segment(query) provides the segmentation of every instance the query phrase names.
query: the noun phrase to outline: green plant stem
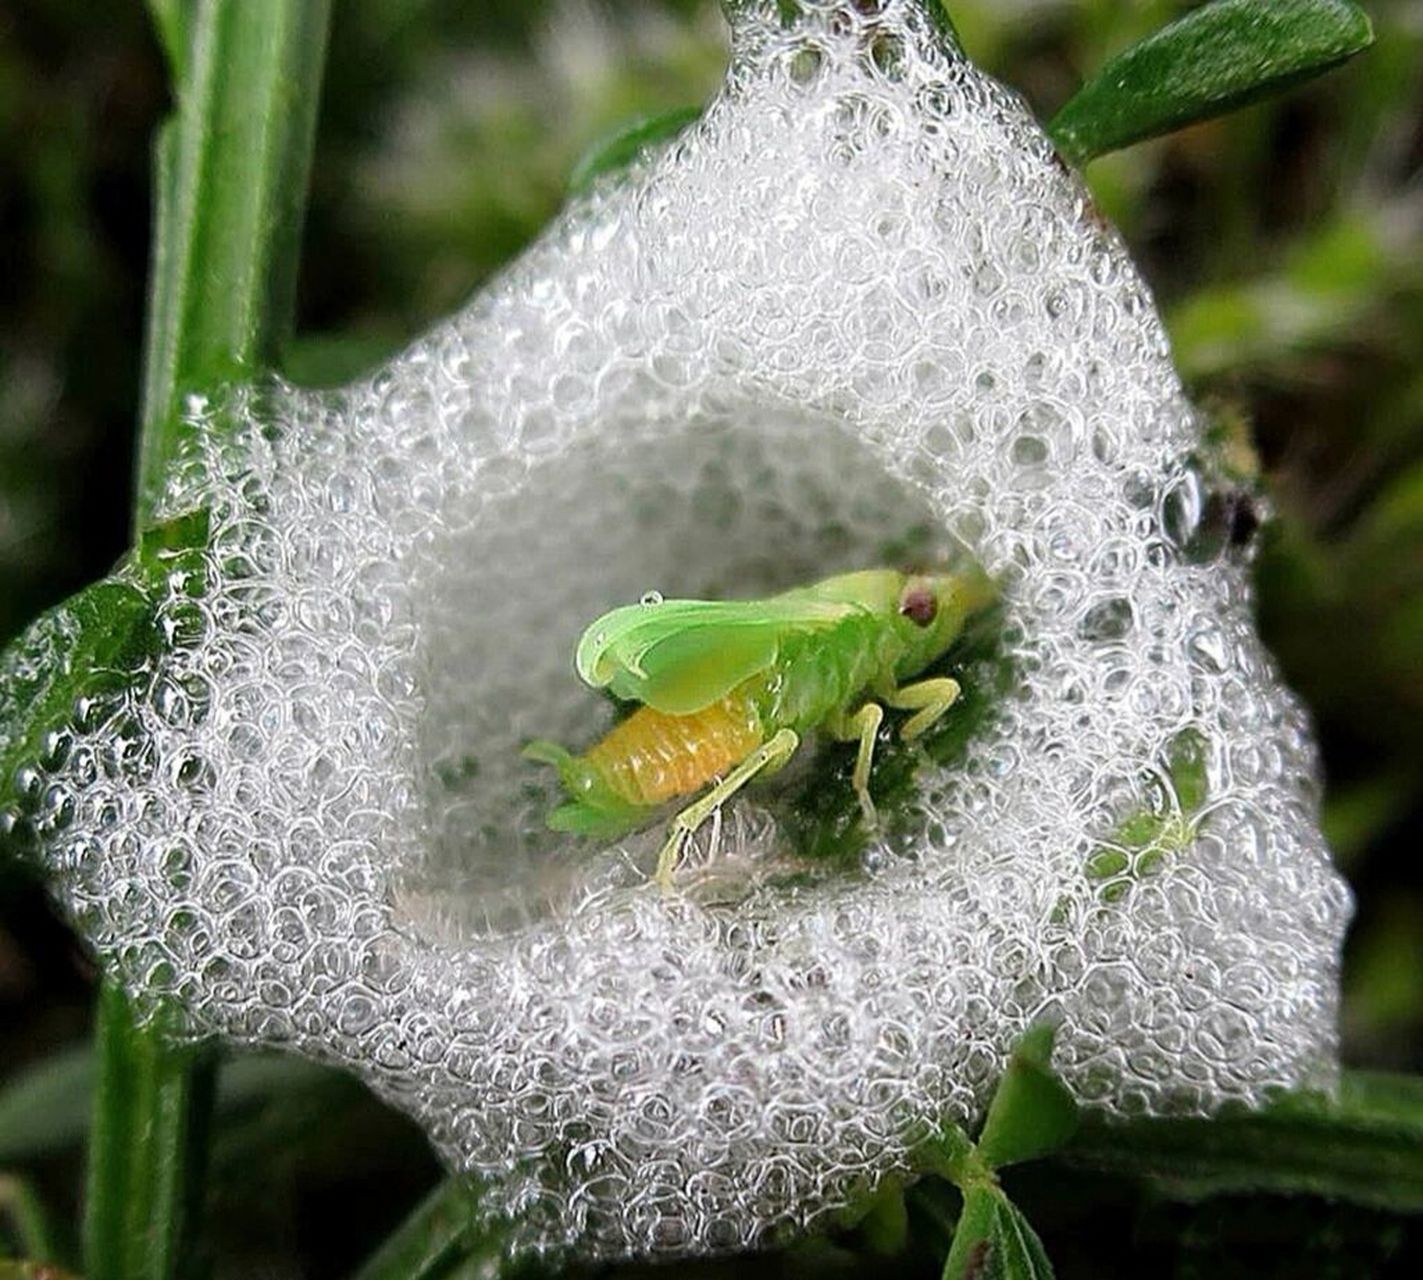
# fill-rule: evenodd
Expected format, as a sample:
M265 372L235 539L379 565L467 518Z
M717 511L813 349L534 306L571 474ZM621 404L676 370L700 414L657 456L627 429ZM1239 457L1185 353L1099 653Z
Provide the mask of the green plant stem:
M357 1272L353 1280L438 1280L462 1264L478 1258L484 1264L477 1274L499 1276L498 1260L502 1253L502 1241L495 1235L476 1234L472 1225L475 1193L465 1180L450 1177L430 1192Z
M37 1263L54 1263L59 1261L49 1218L41 1202L31 1186L23 1179L10 1175L0 1175L0 1217L9 1220L14 1239L25 1259Z
M150 5L174 76L177 111L160 133L157 149L156 210L134 526L141 532L151 525L171 465L192 430L182 411L186 397L211 395L226 383L273 367L291 325L297 260L331 0L196 0L187 6L156 0ZM84 1246L87 1280L158 1280L178 1274L192 1251L188 1236L200 1198L215 1069L210 1052L172 1044L165 1034L166 1014L143 1020L115 983L102 983L97 1020L99 1071L87 1176Z
M170 5L155 5L172 65L183 75L176 88L178 113L161 131L157 147L156 228L149 308L136 509L136 527L147 527L163 488L167 469L191 429L183 417L183 401L275 366L291 326L297 262L331 0L200 0L179 24ZM185 52L173 48L180 35L188 36Z
M156 1280L178 1274L190 1257L189 1230L201 1198L214 1070L210 1052L200 1047L173 1045L165 1036L167 1017L141 1022L128 998L117 985L106 979L100 986L97 1035L98 1075L86 1191L84 1249L87 1280Z

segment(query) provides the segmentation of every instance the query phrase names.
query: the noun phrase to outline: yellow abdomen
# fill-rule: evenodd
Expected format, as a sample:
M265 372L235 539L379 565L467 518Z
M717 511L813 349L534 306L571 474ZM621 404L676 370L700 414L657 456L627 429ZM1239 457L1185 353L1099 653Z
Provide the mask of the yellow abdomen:
M762 743L763 735L758 715L747 696L735 694L689 715L673 716L643 706L612 729L583 756L618 795L638 806L653 806L697 790L745 758Z

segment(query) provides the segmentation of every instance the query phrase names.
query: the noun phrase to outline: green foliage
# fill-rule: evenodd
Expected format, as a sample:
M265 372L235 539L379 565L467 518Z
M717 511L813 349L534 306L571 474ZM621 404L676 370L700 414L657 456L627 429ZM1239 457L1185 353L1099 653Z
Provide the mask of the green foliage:
M1373 38L1368 16L1347 0L1214 0L1106 62L1053 118L1047 128L1065 158L1080 165L1097 156L1237 108L1288 87L1332 67L1366 48Z
M1052 1072L1050 1062L1055 1030L1050 1024L1038 1024L1022 1036L996 1089L978 1140L971 1143L962 1132L952 1127L925 1147L924 1157L929 1167L955 1185L962 1194L962 1205L943 1272L945 1280L982 1280L988 1276L1006 1280L1045 1280L1054 1274L1039 1238L1020 1210L1009 1199L995 1175L1000 1167L1050 1156L1069 1139L1077 1124L1077 1108L1070 1094Z
M952 1248L943 1271L944 1280L1050 1280L1055 1273L1037 1235L1022 1213L995 1188L976 1185L967 1191Z
M29 796L32 767L55 750L63 751L63 732L75 718L85 718L89 704L101 700L154 653L159 642L151 599L136 585L120 579L108 579L91 586L70 601L38 619L0 660L0 716L8 735L0 741L0 804L8 811L28 809L37 798Z
M1382 299L1419 283L1420 265L1397 209L1351 210L1316 229L1285 252L1276 270L1265 275L1199 290L1170 312L1167 320L1178 365L1185 377L1198 381L1351 342Z
M353 339L364 345L353 360L321 370L323 384L362 372L374 355L385 357L464 300L471 290L533 239L566 199L573 166L602 138L640 121L707 99L718 87L725 64L725 33L713 0L638 0L610 5L564 5L541 0L424 0L418 5L350 4L334 26L332 56L343 68L323 107L321 149L303 288L312 301L310 325L332 330L331 312L342 317L339 335L322 338L322 355L329 357Z
M1260 1111L1241 1110L1209 1119L1140 1119L1127 1122L1096 1114L1088 1115L1059 1158L1064 1166L1110 1171L1146 1180L1159 1194L1188 1201L1235 1192L1314 1195L1407 1214L1423 1213L1423 1080L1415 1077L1346 1072L1335 1099L1321 1094L1288 1094Z
M1078 1117L1074 1099L1052 1070L1050 1061L1055 1029L1049 1024L1038 1024L1021 1037L992 1101L976 1146L980 1157L992 1170L1050 1155L1068 1140L1077 1127Z
M627 167L649 150L670 142L702 115L702 107L690 106L669 110L619 126L594 144L575 165L568 180L570 193L580 194L588 190L600 177Z
M1345 777L1325 813L1329 832L1368 886L1344 1023L1356 1051L1408 1055L1419 1023L1417 900L1392 891L1381 851L1417 810L1423 752L1420 646L1423 305L1418 229L1400 189L1416 149L1423 42L1401 5L1377 4L1378 48L1291 115L1271 106L1092 168L1097 198L1122 224L1164 299L1182 372L1253 418L1281 523L1262 550L1259 576L1269 642L1317 713ZM342 70L326 115L317 220L307 259L316 319L343 332L304 339L294 373L334 383L370 364L533 237L561 198L572 156L617 121L706 96L720 55L697 26L662 50L631 42L589 89L567 87L533 51L543 3L427 1L417 5L350 5L337 31ZM1238 1268L1264 1217L1280 1225L1266 1274L1367 1274L1423 1206L1423 1102L1416 1079L1346 1074L1339 1097L1284 1097L1264 1112L1193 1121L1086 1117L1061 1149L998 1182L993 1168L1049 1153L1071 1127L1045 1054L1022 1048L1001 1085L975 1151L963 1137L967 1196L916 1189L884 1188L848 1249L826 1243L780 1256L786 1269L820 1275L864 1269L859 1243L899 1260L958 1225L949 1275L1045 1275L1043 1252L1017 1206L1026 1205L1058 1258L1082 1236L1051 1210L1124 1183L1142 1198L1089 1241L1094 1275L1164 1231L1163 1259L1174 1268ZM273 365L282 351L323 44L324 5L149 0L182 111L163 141L145 425L146 512L178 430L177 394ZM1064 153L1077 161L1239 105L1335 64L1368 42L1368 22L1352 4L1218 1L1152 36L1150 27L1180 4L1039 3L1029 24L1009 6L960 0L954 11L971 51L1038 100L1062 100L1064 67L1084 68L1086 83L1052 125ZM12 41L0 47L0 168L39 224L44 304L10 322L0 355L0 496L7 514L37 512L0 560L13 610L24 573L54 577L79 523L45 476L62 474L51 382L71 414L88 376L91 415L128 395L83 319L96 296L105 322L120 272L88 203L105 155L68 99L74 78L35 76ZM94 1132L91 1217L91 1275L169 1273L186 1250L185 1203L198 1191L205 1074L188 1050L172 1053L107 991L100 1019L102 1054L62 1057L0 1093L0 1161L53 1160ZM43 670L6 657L2 746L4 803L34 812L22 784L63 726L159 644L151 602L164 567L200 574L201 517L147 536L121 571L35 625L63 631L65 660ZM345 1095L318 1069L269 1061L224 1072L212 1160L228 1184L259 1188L280 1158L315 1148ZM367 1266L366 1279L499 1272L499 1240L469 1231L470 1190L450 1183ZM858 816L846 780L849 753L828 747L778 811L801 843L838 857ZM951 761L1013 679L990 645L958 655L966 698L923 749ZM462 42L495 51L535 93L484 97L471 114L454 104L448 52ZM3 1183L12 1231L32 1258L49 1252L40 1193L24 1178ZM1176 837L1161 807L1150 802L1105 843L1165 857ZM874 786L888 812L912 785L918 750L892 746L881 754ZM1203 776L1176 757L1162 763L1186 820L1204 803ZM50 363L42 342L78 333L82 360ZM84 31L87 10L50 0L60 30ZM1046 1202L1019 1196L1032 1176L1051 1185ZM436 117L424 133L373 125ZM103 1079L99 1112L82 1110L94 1080ZM26 1263L0 1265L0 1277L40 1274ZM1161 1208L1204 1200L1197 1217Z
M0 1280L73 1280L70 1273L40 1261L31 1261L13 1262L0 1260Z
M237 1164L259 1154L266 1165L297 1136L293 1129L342 1106L348 1096L361 1096L361 1088L344 1075L299 1058L270 1054L248 1054L224 1063L214 1101L216 1165ZM88 1137L93 1117L88 1107L101 1067L92 1044L83 1041L45 1057L7 1081L0 1091L0 1164L14 1164L52 1156L83 1145ZM275 1133L270 1146L263 1146L260 1131Z
M186 74L189 46L192 33L192 6L188 0L147 0L150 17L168 63L170 79L175 86L183 84Z
M89 1117L88 1105L96 1079L95 1057L88 1043L56 1054L10 1080L0 1092L0 1164L10 1164L59 1151L82 1140L88 1134Z
M0 1250L4 1249L4 1227L7 1223L18 1250L30 1263L37 1266L58 1261L58 1253L48 1215L33 1188L23 1179L10 1175L0 1175ZM4 1280L7 1264L0 1256L0 1280Z
M468 1183L460 1179L450 1179L430 1193L398 1229L360 1269L354 1280L435 1280L452 1275L457 1264L462 1272L472 1274L477 1268L487 1274L502 1274L498 1264L503 1242L496 1236L483 1236L472 1227L475 1194Z
M157 606L174 584L182 581L188 594L200 595L204 581L202 547L208 526L204 512L151 528L117 572L42 615L0 655L0 810L12 816L4 844L6 852L25 854L34 834L32 824L43 798L33 791L41 777L36 767L63 761L72 732L103 722L115 696L167 643L158 619Z
M1065 157L1079 165L1106 153L1240 107L1282 91L1338 65L1368 47L1373 37L1368 15L1349 0L1272 0L1267 6L1256 0L1212 0L1158 31L1142 33L1133 45L1105 62L1053 118L1048 128ZM923 7L950 43L962 45L951 11L966 11L965 21L976 36L995 24L973 4L945 4L937 0L920 0ZM1165 6L1148 4L1131 7L1144 20ZM793 14L793 1L784 7ZM970 48L979 51L979 39Z

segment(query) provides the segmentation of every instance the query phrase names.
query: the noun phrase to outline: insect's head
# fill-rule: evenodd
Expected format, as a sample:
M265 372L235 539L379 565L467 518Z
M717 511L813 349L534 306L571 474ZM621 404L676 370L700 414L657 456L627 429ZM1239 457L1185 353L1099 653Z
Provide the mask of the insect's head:
M959 637L970 617L993 602L997 594L993 582L976 565L959 572L949 573L913 573L904 575L898 598L896 626L906 644L906 653L898 665L899 678L908 678L922 671L948 650Z

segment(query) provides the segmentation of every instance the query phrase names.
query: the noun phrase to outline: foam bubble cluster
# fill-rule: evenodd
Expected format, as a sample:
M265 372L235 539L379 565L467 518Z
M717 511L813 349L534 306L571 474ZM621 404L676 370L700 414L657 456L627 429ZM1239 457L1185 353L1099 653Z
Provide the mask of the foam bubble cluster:
M1061 1021L1056 1063L1079 1096L1122 1112L1201 1112L1284 1085L1328 1083L1334 1062L1338 948L1350 902L1319 835L1317 764L1305 717L1255 638L1245 551L1218 533L1198 421L1174 374L1161 324L1128 255L1017 99L946 49L916 4L805 2L794 21L763 0L736 7L729 79L701 122L640 170L578 202L492 287L371 379L332 394L266 386L196 410L213 420L169 490L169 514L206 509L212 532L200 575L173 575L158 608L167 648L76 721L36 770L36 822L65 902L110 969L143 998L177 997L194 1031L343 1062L423 1123L452 1167L490 1179L486 1211L515 1217L524 1247L574 1246L590 1256L740 1249L802 1228L898 1169L928 1125L977 1118L1017 1035L1041 1015ZM885 560L907 544L927 553L964 545L1003 583L1002 654L1013 679L959 761L919 767L917 795L855 866L805 870L756 794L730 805L671 898L646 879L658 831L590 850L544 829L554 786L518 749L535 735L586 745L613 714L572 675L572 646L588 619L645 593L751 596ZM1156 815L1151 856L1123 832L1141 811ZM1189 789L1172 768L1185 743L1193 765Z

